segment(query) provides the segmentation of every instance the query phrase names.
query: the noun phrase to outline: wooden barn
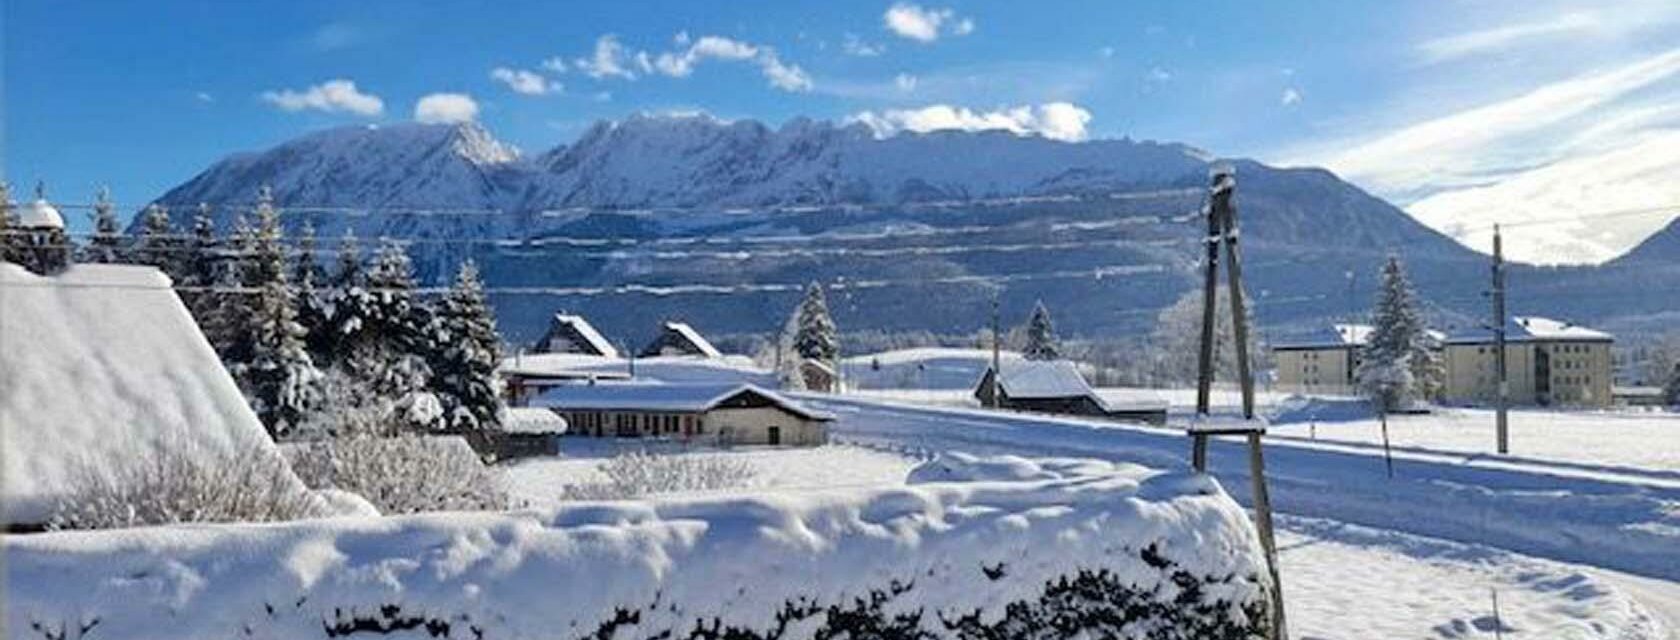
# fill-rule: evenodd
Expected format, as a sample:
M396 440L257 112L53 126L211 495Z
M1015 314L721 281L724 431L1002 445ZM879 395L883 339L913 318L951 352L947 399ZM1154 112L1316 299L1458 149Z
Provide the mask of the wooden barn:
M690 356L710 358L722 358L722 353L689 324L681 322L668 322L664 322L659 333L637 356L644 358L667 356Z
M997 381L998 407L1003 409L1044 413L1098 417L1152 424L1166 424L1166 403L1140 403L1120 405L1107 402L1091 388L1073 362L1064 360L1016 360L1002 363L1003 374ZM993 406L994 372L989 366L975 388L974 395L984 406Z

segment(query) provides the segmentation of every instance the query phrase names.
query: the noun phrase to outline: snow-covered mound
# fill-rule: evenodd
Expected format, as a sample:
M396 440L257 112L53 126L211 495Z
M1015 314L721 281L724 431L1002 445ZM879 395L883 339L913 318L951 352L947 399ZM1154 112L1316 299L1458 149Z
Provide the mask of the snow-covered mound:
M188 446L208 454L226 454L275 447L163 274L152 267L78 264L57 277L36 276L13 264L0 263L0 445L0 521L9 524L41 524L82 474L115 467L165 448Z
M404 632L404 637L599 638L1019 637L1023 628L1053 616L1068 622L1067 636L1120 637L1120 626L1177 630L1160 638L1247 638L1257 634L1268 605L1263 561L1243 511L1206 478L1141 472L1088 475L1033 481L921 484L904 487L573 505L554 510L503 514L443 514L380 519L336 519L262 526L199 526L5 537L8 628L115 638L335 637L358 632Z

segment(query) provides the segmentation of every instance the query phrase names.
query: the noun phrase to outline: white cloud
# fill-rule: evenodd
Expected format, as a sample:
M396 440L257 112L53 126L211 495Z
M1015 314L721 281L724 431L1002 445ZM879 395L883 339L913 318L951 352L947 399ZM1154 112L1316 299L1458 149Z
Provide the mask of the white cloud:
M773 48L719 36L706 35L693 40L684 34L678 34L683 36L679 41L690 42L685 49L660 54L650 67L669 77L689 77L698 65L707 60L716 60L728 62L750 62L759 67L761 73L773 87L790 92L809 91L814 84L807 73L797 65L784 63Z
M199 91L194 93L194 98L199 102L208 104L216 102L213 95L204 91Z
M561 56L553 56L542 61L540 65L543 69L556 74L565 74L569 69L567 62Z
M848 122L858 122L870 127L877 137L888 137L903 132L925 132L943 130L962 130L966 131L999 130L1021 135L1040 135L1046 138L1064 141L1081 141L1088 137L1087 126L1091 119L1091 112L1068 102L1053 102L1034 106L1021 106L990 111L978 111L942 104L907 110L865 111L849 117Z
M1103 46L1098 49L1097 52L1099 56L1106 59L1115 57L1116 49L1111 46Z
M563 85L556 81L552 81L541 74L533 71L503 67L498 67L490 71L490 78L506 85L509 89L519 94L536 96L563 92Z
M1418 51L1426 62L1441 62L1473 55L1503 50L1526 41L1591 30L1601 27L1602 23L1596 14L1588 12L1573 12L1537 21L1507 25L1456 34L1426 41L1418 45Z
M925 8L914 3L900 2L891 6L883 15L883 23L887 30L901 37L925 43L933 42L943 35L966 35L974 32L975 24L971 18L958 18L953 10L948 8Z
M1164 83L1172 80L1173 74L1169 71L1159 66L1155 66L1150 69L1146 76L1149 81L1157 83Z
M604 34L597 39L592 56L588 58L580 58L574 61L573 65L590 77L596 79L613 78L636 79L636 73L627 67L632 61L615 34Z
M883 54L886 48L882 45L868 42L863 40L853 33L846 33L842 40L842 51L849 55L859 57L877 57Z
M685 77L691 74L695 66L703 60L712 59L735 61L752 59L760 54L759 48L744 42L717 36L704 36L694 41L684 51L663 53L657 57L656 66L660 72L673 77Z
M479 107L475 100L466 94L456 93L433 93L418 99L414 109L414 119L425 124L469 122L477 118Z
M261 99L285 111L317 110L327 112L347 112L365 116L377 116L383 112L383 101L377 96L360 92L353 81L345 79L333 79L300 91L289 89L263 92Z
M1287 87L1282 91L1279 101L1280 105L1285 106L1293 106L1297 105L1302 101L1303 97L1300 91L1294 87Z
M894 80L895 85L900 91L907 92L914 91L918 82L918 78L914 75L903 73L899 73Z

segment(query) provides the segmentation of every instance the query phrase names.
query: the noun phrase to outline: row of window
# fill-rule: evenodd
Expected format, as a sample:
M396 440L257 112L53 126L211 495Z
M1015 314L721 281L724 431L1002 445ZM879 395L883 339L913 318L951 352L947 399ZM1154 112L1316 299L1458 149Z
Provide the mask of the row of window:
M610 431L613 435L627 436L670 435L700 435L706 433L704 420L693 415L678 414L588 412L568 412L566 416L573 432L604 436Z

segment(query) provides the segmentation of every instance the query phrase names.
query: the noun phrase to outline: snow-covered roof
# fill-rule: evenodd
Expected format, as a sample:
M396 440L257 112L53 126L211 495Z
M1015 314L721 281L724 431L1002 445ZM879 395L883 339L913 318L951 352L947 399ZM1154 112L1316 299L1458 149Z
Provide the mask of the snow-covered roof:
M582 316L569 314L556 314L554 318L555 323L567 326L573 329L580 338L586 341L595 352L604 357L611 358L619 357L619 351Z
M662 384L601 382L603 383L562 385L546 390L531 402L532 406L569 410L677 412L704 412L744 393L757 395L785 410L809 419L830 420L832 416L823 412L812 410L780 394L752 384Z
M1507 342L1583 341L1594 342L1610 342L1614 340L1611 334L1558 320L1534 316L1512 316L1506 323L1505 329ZM1448 335L1445 342L1452 344L1474 344L1493 343L1495 333L1488 328L1479 326L1456 331Z
M1365 344L1372 330L1372 326L1361 324L1335 324L1319 328L1314 332L1296 339L1282 340L1273 344L1273 349L1289 350L1294 349L1320 349L1358 347Z
M507 433L522 434L562 434L568 432L569 426L565 418L551 409L539 407L507 407L502 424L502 430Z
M164 275L153 267L79 264L56 276L37 276L16 265L0 263L0 446L0 521L38 525L85 469L110 469L168 448L191 446L212 455L275 447Z
M681 322L664 322L665 331L673 332L681 336L704 356L713 358L722 356L721 352L689 324Z
M1002 362L1002 375L998 381L1006 396L1017 399L1056 398L1087 396L1101 401L1086 381L1074 362L1066 360L1019 360Z
M64 223L62 217L58 210L45 199L39 197L31 202L16 209L14 214L18 227L39 229L48 228L64 228Z
M523 375L529 377L568 378L584 379L593 378L628 377L627 364L621 359L578 353L527 353L504 358L498 369L504 375Z

